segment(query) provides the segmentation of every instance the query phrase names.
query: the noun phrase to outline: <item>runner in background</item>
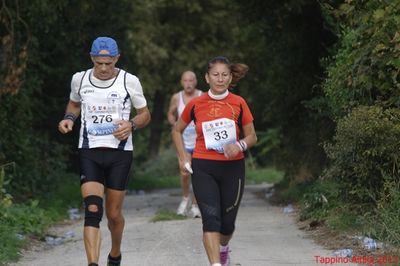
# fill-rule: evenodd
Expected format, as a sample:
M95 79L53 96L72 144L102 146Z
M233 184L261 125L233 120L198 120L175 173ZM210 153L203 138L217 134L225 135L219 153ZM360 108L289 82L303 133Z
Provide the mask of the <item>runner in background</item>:
M182 73L180 82L183 89L172 96L171 98L167 115L168 121L173 127L188 102L194 98L201 95L202 91L196 89L197 81L195 73L191 71L186 71ZM177 210L177 215L186 215L187 213L190 201L190 172L180 170L180 182L183 196ZM186 155L189 159L195 146L196 134L193 122L191 122L182 134ZM198 218L201 216L195 197L192 194L192 202L190 212L193 218Z
M181 171L193 171L192 178L193 189L202 215L203 233L203 242L210 264L214 266L229 265L229 242L233 235L237 215L244 188L245 172L244 151L256 144L257 139L253 123L253 117L245 100L241 97L229 92L230 88L247 73L248 67L240 63L232 64L227 58L219 56L209 61L205 78L210 87L209 91L194 99L187 104L173 130L173 139L179 156ZM188 157L183 144L182 137L185 128L190 124L193 119L197 135L195 147L192 158Z

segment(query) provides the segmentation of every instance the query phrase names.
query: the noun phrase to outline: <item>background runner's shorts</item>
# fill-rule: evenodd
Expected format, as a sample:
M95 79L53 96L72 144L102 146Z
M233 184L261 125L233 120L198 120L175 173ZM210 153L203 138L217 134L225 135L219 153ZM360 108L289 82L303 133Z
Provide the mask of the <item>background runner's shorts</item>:
M102 183L105 187L118 190L125 190L127 186L128 182L129 173L132 161L132 151L124 151L115 149L101 148L96 148L92 149L79 149L80 161L80 168L81 184L91 181Z

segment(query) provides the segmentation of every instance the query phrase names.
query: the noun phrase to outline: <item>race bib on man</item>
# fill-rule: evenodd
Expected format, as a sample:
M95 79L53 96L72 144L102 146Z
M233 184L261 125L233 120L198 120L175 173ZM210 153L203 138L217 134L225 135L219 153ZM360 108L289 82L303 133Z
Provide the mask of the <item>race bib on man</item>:
M230 119L224 118L213 120L212 121L202 122L202 129L206 148L210 150L214 150L222 154L224 151L223 149L224 145L236 142L236 130L235 121Z
M119 126L113 123L116 121L121 120L121 112L119 104L109 101L100 102L100 101L95 104L86 104L85 106L87 127L88 129L88 133L92 135L108 135L113 133Z

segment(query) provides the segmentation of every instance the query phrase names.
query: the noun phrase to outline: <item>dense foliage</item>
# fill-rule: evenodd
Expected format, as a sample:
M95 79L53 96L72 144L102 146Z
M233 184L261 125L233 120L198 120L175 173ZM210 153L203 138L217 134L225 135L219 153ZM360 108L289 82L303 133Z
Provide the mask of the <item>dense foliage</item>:
M396 240L394 236L400 234L394 221L397 217L391 212L399 201L399 188L398 157L400 86L400 2L385 0L347 0L219 1L149 0L145 1L41 0L24 1L23 5L17 0L6 0L1 3L0 84L0 166L1 173L0 200L24 202L30 199L45 196L66 181L67 172L77 171L76 160L77 129L68 136L61 136L56 129L68 99L71 74L91 67L88 52L93 38L102 35L112 36L118 41L122 57L117 65L135 74L141 79L154 121L147 129L137 131L134 170L150 175L167 170L169 176L174 171L176 163L173 152L167 152L171 143L165 113L170 96L179 89L180 72L191 68L198 76L200 90L207 90L203 77L207 60L218 55L226 55L234 62L242 62L249 65L250 71L233 91L246 98L254 115L259 142L249 155L257 165L276 165L285 172L286 176L281 186L306 188L304 203L307 217L311 217L314 210L319 218L329 215L329 210L339 205L331 201L338 200L356 206L358 213L363 213L362 205L392 226L392 230L382 226L375 234Z
M342 29L340 33L342 37L338 43L338 50L327 69L328 77L323 85L331 115L337 122L337 130L333 145L328 145L327 152L332 159L332 163L329 169L335 173L333 175L347 185L346 191L355 194L364 204L367 200L365 193L369 194L369 198L376 198L378 192L382 190L386 179L399 181L397 165L399 118L396 108L399 108L400 56L400 36L398 31L400 24L400 2L376 1L346 1L335 13L341 22Z
M251 106L254 110L256 127L260 143L256 149L258 164L265 164L273 163L283 169L287 173L287 177L297 183L310 179L318 175L325 162L325 156L322 148L319 144L333 133L333 126L329 119L306 107L307 102L322 94L322 89L318 86L323 75L323 69L320 63L320 59L327 55L327 48L334 41L334 36L325 28L321 9L317 1L302 0L302 1L248 1L241 3L242 11L246 16L246 29L243 33L245 38L242 50L245 51L247 61L250 65L250 77L246 83L251 89L242 92L248 99L252 99Z
M331 164L324 176L335 180L339 185L342 192L341 196L344 201L356 205L362 203L364 209L366 204L375 205L384 196L387 184L392 184L400 181L399 161L400 157L400 113L399 109L388 109L384 110L380 107L372 106L368 107L364 106L360 106L353 109L351 113L339 120L337 127L337 132L334 138L334 144L327 144L326 149L328 156L331 160Z
M62 116L68 98L70 78L74 72L90 67L90 62L87 56L91 41L96 34L111 34L121 39L125 30L123 20L120 15L108 19L108 23L104 24L103 20L95 19L85 14L97 14L106 9L112 12L120 13L125 7L124 1L120 1L110 7L102 2L86 1L33 1L20 5L19 1L3 1L0 14L4 20L1 30L4 39L12 38L14 55L19 56L18 50L30 41L26 52L27 60L23 75L16 76L18 88L13 90L7 87L7 83L3 83L0 95L0 166L12 162L16 164L15 171L6 171L6 179L10 180L8 188L15 198L31 198L52 190L59 185L68 167L67 160L76 144L76 137L61 138L57 131L57 123ZM3 60L2 73L8 73L13 66ZM2 42L2 48L7 48L8 43ZM65 146L66 142L72 146ZM125 48L122 42L121 49ZM9 59L3 55L4 60Z
M210 1L200 0L190 1L176 0L172 1L154 0L138 1L134 5L130 21L131 25L127 40L130 44L135 54L135 61L137 66L134 70L140 77L147 94L152 112L152 122L149 127L150 131L148 145L140 145L137 152L143 160L150 160L158 156L163 147L170 145L170 127L166 120L165 111L168 107L171 95L181 89L179 82L181 73L185 70L192 70L196 73L199 82L198 88L204 91L207 89L204 83L204 74L208 60L217 55L224 55L234 60L243 60L244 54L240 52L238 45L240 38L240 32L239 28L240 16L232 15L237 13L235 4L230 1Z
M324 84L324 88L333 117L337 118L350 112L352 108L361 105L379 105L387 108L400 106L400 86L399 82L400 56L400 35L399 31L400 19L399 12L400 4L396 1L348 1L334 12L341 22L342 29L340 33L342 37L338 45L338 50L327 70L328 78Z
M30 196L50 189L67 169L76 164L76 160L66 160L76 156L75 146L77 134L62 137L56 130L56 125L63 113L68 96L70 77L75 72L91 66L87 53L93 38L98 35L111 35L119 41L122 54L120 66L138 75L143 84L153 116L153 122L148 129L138 132L138 144L135 155L137 162L144 162L157 156L162 145L170 145L169 130L165 122L165 109L171 95L178 90L180 71L189 68L198 73L199 88L206 89L203 77L207 61L215 55L226 55L234 62L244 62L250 66L250 73L234 91L247 98L255 117L255 124L260 137L260 145L252 152L258 164L264 165L277 163L290 175L308 179L320 171L326 158L319 143L332 132L329 120L322 118L306 108L303 103L322 93L316 85L323 71L318 60L327 53L324 46L332 40L323 28L323 20L319 5L313 0L288 1L284 4L250 1L245 3L228 1L197 1L189 3L181 0L170 1L150 0L140 4L121 1L110 6L103 2L77 1L72 5L69 1L32 1L29 5L17 6L18 1L5 1L5 7L14 12L14 18L22 18L25 26L15 30L21 35L26 34L28 28L30 42L24 81L16 94L2 94L1 129L5 132L0 141L1 163L15 162L17 171L9 189ZM107 23L97 16L104 13ZM15 131L7 130L12 123Z
M323 84L325 96L320 102L326 112L336 123L336 133L332 141L326 142L325 149L331 162L322 176L326 182L335 182L337 185L339 205L346 206L355 214L368 219L363 219L366 233L399 245L399 215L398 211L400 194L398 189L400 182L398 159L399 161L400 114L398 110L399 104L400 60L400 2L375 0L367 1L354 1L348 0L337 8L329 9L337 23L338 40L335 51L328 60L327 77ZM383 226L376 226L376 220L380 221Z

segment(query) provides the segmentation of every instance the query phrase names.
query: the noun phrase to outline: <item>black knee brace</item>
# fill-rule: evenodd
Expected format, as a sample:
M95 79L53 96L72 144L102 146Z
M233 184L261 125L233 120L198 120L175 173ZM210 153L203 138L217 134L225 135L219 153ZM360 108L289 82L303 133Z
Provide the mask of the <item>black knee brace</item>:
M103 198L99 196L93 195L91 195L84 198L85 208L85 219L84 226L89 226L99 228L101 220L102 220L103 212ZM97 207L97 211L95 212L89 210L89 205L94 205Z

